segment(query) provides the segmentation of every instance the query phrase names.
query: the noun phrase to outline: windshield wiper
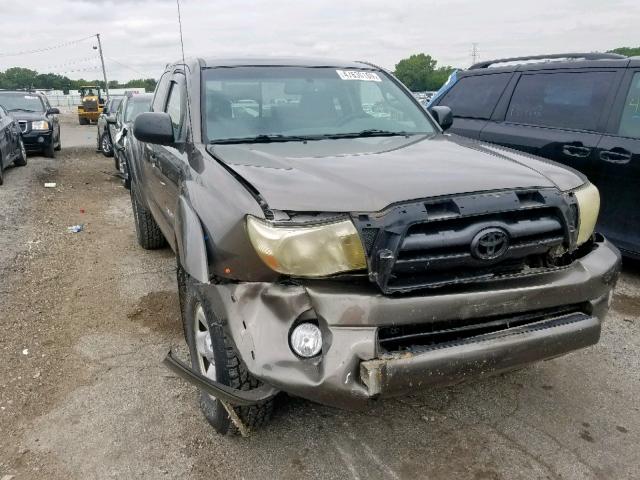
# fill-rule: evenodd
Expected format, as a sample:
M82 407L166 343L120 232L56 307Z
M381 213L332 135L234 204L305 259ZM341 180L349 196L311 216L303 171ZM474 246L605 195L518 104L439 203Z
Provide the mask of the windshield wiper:
M253 143L265 143L278 142L301 141L313 140L316 137L304 136L289 136L280 134L268 135L264 134L251 137L230 138L224 139L213 140L208 143L213 144L230 144Z
M357 132L327 134L322 136L324 138L334 139L349 138L372 137L387 136L405 136L416 135L420 133L401 131L392 131L377 129L367 129Z
M13 108L8 110L9 112L14 111L19 111L32 112L36 112L35 110L22 108Z

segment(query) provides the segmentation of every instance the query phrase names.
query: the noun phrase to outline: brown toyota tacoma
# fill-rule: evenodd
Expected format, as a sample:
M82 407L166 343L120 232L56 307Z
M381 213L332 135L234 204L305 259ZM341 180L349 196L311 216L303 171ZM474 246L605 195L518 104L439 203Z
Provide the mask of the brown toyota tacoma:
M520 367L597 343L620 266L619 251L593 229L599 212L599 191L580 173L541 158L447 134L452 118L449 108L438 107L428 114L390 73L371 64L317 59L198 59L168 65L156 89L150 112L138 115L132 132L141 143L140 154L131 159L131 196L138 239L143 248L159 248L168 243L176 255L181 308L191 365L168 354L166 364L202 389L201 404L206 417L219 432L258 426L270 416L274 396L281 391L333 406L356 409L379 397L400 395Z

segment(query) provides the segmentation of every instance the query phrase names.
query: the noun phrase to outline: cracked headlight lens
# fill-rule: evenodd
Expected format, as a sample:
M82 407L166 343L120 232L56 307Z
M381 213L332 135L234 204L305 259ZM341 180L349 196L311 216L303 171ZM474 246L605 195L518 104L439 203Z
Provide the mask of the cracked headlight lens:
M366 268L365 253L357 230L350 220L311 226L276 226L271 223L248 215L247 226L250 241L263 262L273 270L287 275L307 277L322 277L342 272L362 269Z
M598 217L600 206L600 197L598 189L592 183L588 183L573 192L577 201L579 214L578 225L577 245L583 245L593 234Z

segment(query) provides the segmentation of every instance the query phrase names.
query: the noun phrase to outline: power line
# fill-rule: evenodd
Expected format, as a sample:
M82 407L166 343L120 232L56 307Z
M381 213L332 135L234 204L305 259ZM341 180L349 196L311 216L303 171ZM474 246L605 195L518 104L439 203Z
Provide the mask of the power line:
M95 37L95 35L90 36L79 39L65 42L51 46L39 49L27 50L16 52L4 53L0 53L0 58L38 53L44 52L67 46L78 43L89 39Z
M97 56L93 55L93 56L73 60L60 64L43 67L37 67L41 70L52 70L63 68L70 66L88 62L93 61L99 60Z
M143 73L140 71L136 69L121 62L110 57L106 57L107 59L108 60L118 64L123 67L135 72L139 74L140 75L145 76L148 74Z

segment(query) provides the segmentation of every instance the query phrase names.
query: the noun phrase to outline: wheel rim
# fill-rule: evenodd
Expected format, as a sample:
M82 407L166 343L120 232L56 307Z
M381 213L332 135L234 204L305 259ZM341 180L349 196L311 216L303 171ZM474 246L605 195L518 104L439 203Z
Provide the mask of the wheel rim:
M102 141L102 149L105 153L109 153L111 150L111 144L106 136L103 136Z
M201 373L210 379L216 380L216 369L213 351L211 336L207 320L202 305L198 303L195 308L194 317L194 330L196 350L197 360L197 364Z

